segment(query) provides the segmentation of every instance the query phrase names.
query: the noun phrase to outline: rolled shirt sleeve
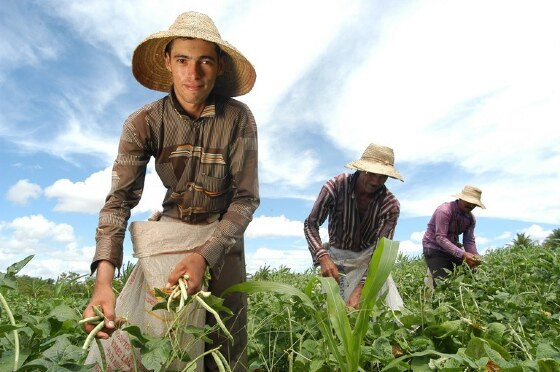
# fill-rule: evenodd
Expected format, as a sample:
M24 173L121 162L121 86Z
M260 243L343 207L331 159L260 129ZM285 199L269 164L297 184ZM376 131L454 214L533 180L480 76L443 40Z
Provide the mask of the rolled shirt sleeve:
M435 240L438 245L445 251L462 260L464 253L464 251L458 247L452 242L449 240L448 235L449 226L452 218L451 212L447 210L441 209L436 212L435 221Z
M144 144L149 135L147 131L142 129L147 127L142 125L143 117L139 116L131 116L124 124L119 144L118 153L112 169L112 178L111 189L106 198L105 203L99 214L99 221L96 233L96 251L91 266L92 274L96 269L99 261L106 260L112 263L116 268L120 269L123 258L123 243L127 224L132 209L139 203L143 190L147 164L151 155L149 150Z
M317 267L319 258L329 254L323 247L320 235L319 229L333 209L334 207L334 195L331 188L329 188L328 184L323 186L320 192L308 217L304 222L304 234L308 243L308 247L310 251L313 260L313 264Z
M473 214L472 217L472 223L463 234L463 243L465 251L471 253L479 255L476 247L474 231L476 223L476 220Z

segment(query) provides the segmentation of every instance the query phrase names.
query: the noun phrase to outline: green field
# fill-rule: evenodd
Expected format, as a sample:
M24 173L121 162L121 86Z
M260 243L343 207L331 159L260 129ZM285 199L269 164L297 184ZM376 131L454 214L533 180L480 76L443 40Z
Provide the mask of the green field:
M252 371L334 371L361 370L422 371L435 370L458 371L560 371L560 242L555 234L539 246L520 234L510 246L485 253L483 265L475 272L462 268L449 280L440 284L435 293L429 293L423 283L426 266L422 260L399 256L392 273L405 304L403 312L391 312L378 305L368 313L357 311L347 312L328 290L330 283L326 280L319 280L315 272L296 274L285 268L275 270L263 268L249 279L249 283L285 283L274 290L251 293L249 299L249 360ZM90 297L93 280L71 273L63 274L55 281L15 275L24 262L0 274L0 292L4 301L0 311L0 372L13 370L15 345L14 332L18 334L19 370L71 371L84 370L82 346L86 336L77 323ZM167 359L175 357L170 348L161 347L169 340L144 340L142 353L150 358L150 366L165 366ZM131 270L131 264L115 282L115 291L119 291ZM10 309L16 325L12 326L6 307ZM154 353L158 349L170 351Z

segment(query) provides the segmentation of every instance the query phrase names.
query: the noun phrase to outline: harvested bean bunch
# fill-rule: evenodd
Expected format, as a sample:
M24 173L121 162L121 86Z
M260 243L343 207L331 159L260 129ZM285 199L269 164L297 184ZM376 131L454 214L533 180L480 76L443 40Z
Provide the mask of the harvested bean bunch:
M95 328L89 333L86 339L82 348L83 350L87 350L92 341L95 337L98 332L105 327L105 315L103 314L101 306L97 305L92 307L96 315L92 317L81 319L77 324L96 324ZM115 329L122 327L126 322L127 324L127 319L122 317L117 317L115 320Z
M174 303L175 305L175 312L179 313L188 303L189 300L195 301L197 303L207 311L213 315L218 325L225 335L233 342L233 338L231 334L225 326L217 311L207 304L203 299L211 296L211 292L201 291L193 295L189 299L188 294L188 284L189 276L186 274L178 279L178 284L174 285L169 288L162 289L161 292L167 296L167 310L171 313ZM178 306L175 302L179 301Z
M179 301L179 305L175 307L176 312L180 312L186 304L188 300L188 282L189 278L188 273L179 278L178 283L169 288L162 289L162 293L163 292L168 295L167 302L167 310L171 312L172 303L175 301Z

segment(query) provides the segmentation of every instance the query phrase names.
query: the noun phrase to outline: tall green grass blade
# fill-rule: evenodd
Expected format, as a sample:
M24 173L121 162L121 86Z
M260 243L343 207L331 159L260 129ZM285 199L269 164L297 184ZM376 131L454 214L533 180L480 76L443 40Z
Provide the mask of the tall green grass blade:
M389 276L395 263L398 253L399 242L384 238L382 238L379 243L372 256L369 266L368 275L363 288L360 303L360 308L357 320L353 332L355 337L361 342L367 331L370 316L374 308L377 295ZM355 349L359 349L358 344Z
M222 295L233 292L255 293L260 292L273 292L296 297L300 299L304 305L310 309L315 311L316 309L311 299L298 289L288 284L270 281L256 281L252 282L246 282L237 284L230 287L223 292Z
M323 289L326 293L327 307L327 312L332 326L337 336L341 342L344 351L346 355L351 355L354 348L354 344L352 334L352 329L348 317L345 304L339 292L339 286L333 277L319 277Z

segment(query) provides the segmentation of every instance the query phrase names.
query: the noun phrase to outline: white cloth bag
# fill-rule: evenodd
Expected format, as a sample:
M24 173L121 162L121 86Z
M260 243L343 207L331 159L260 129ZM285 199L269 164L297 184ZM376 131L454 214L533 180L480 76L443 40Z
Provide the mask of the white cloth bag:
M349 250L344 250L333 247L327 243L326 247L331 257L338 268L340 273L345 274L340 276L340 292L346 303L350 296L366 272L368 268L373 252L373 247L361 252L356 252ZM386 293L385 304L392 310L400 310L404 305L403 301L393 280L390 274L388 278L380 290L377 299Z
M144 334L156 337L163 337L174 315L165 310L150 310L158 301L154 296L154 288L163 288L167 282L168 276L177 263L187 255L191 254L190 250L206 242L211 236L219 222L205 225L191 225L180 222L170 222L165 221L144 221L132 222L129 228L133 245L134 255L138 260L128 280L116 301L116 316L127 317L130 325L138 326ZM126 371L134 369L131 343L127 333L117 329L109 339L101 341L106 357L108 371ZM192 304L183 311L184 316L181 321L196 327L203 327L205 323L205 309L196 309ZM90 351L86 360L86 364L98 363L96 369L100 370L101 357L96 343L92 343ZM197 340L189 350L189 354L192 359L204 352L204 344L203 340ZM184 335L179 342L179 346L186 346L193 337L189 335ZM141 365L140 351L134 349L136 362L139 370L145 370ZM203 360L198 360L196 372L203 372ZM180 370L183 364L176 361L170 368Z

